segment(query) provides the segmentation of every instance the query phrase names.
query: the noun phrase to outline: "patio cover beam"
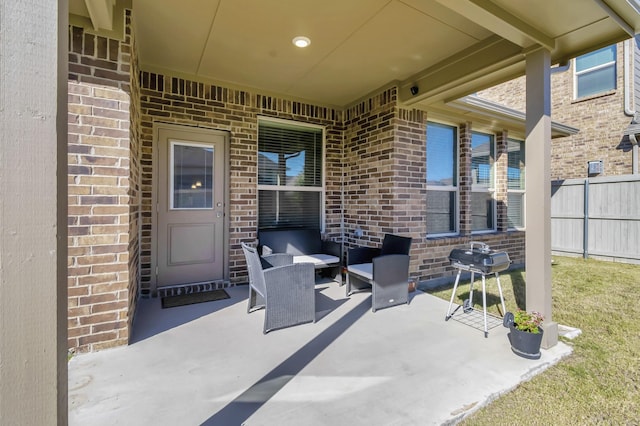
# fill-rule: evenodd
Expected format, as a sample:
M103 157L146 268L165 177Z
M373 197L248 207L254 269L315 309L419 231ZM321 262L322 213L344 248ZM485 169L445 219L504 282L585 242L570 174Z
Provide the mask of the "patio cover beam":
M524 48L537 44L542 46L549 50L555 49L555 40L516 16L510 13L489 0L436 0L444 6L450 9L507 40Z
M526 293L526 311L536 311L541 313L545 319L543 326L544 332L542 347L547 348L556 345L558 338L558 326L552 319L551 251L551 182L550 178L551 148L551 135L550 52L543 48L532 52L526 56L526 98L525 151L526 165L525 186L526 192L525 215L526 224L525 247Z
M423 102L429 103L438 100L459 98L478 89L476 85L478 80L493 72L521 64L524 57L522 48L498 36L492 36L410 78L399 84L399 100L407 105ZM417 88L417 93L412 93L412 88Z
M115 4L115 0L84 0L93 26L95 31L103 30L107 30L111 31L113 28L113 13Z

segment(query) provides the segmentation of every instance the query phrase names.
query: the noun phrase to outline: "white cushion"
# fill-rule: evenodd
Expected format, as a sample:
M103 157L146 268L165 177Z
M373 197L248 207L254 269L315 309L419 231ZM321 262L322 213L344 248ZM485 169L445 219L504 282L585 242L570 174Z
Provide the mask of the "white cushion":
M373 280L373 276L372 263L364 263L362 264L355 264L347 266L348 272L353 273L370 281Z
M313 263L317 267L323 267L328 266L339 263L339 258L335 256L323 254L313 254L309 255L301 255L293 257L293 263Z

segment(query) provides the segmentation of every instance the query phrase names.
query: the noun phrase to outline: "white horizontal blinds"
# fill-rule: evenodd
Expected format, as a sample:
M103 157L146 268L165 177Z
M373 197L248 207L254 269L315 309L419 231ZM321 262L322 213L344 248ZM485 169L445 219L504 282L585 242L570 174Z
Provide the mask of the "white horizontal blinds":
M616 45L612 45L589 53L576 58L575 62L576 94L577 98L593 95L616 89Z
M507 195L507 216L509 228L520 228L524 227L524 212L525 182L525 156L524 143L520 141L509 139L507 145L507 156L508 160L507 179L508 192Z
M493 196L495 185L495 176L494 172L495 158L495 149L494 136L490 134L472 132L471 151L471 173L472 181L471 204L471 222L472 231L486 231L495 229L495 200Z
M321 228L321 204L323 192L323 134L322 129L274 121L259 121L258 140L259 229L270 228L297 227Z
M427 226L428 235L452 234L457 232L458 166L458 139L456 127L430 122L427 125L427 214L426 218Z

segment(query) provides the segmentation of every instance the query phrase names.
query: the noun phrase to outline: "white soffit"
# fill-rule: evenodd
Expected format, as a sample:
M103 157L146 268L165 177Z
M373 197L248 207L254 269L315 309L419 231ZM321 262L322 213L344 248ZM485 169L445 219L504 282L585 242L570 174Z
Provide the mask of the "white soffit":
M562 61L624 39L627 35L599 2L603 2L632 28L640 28L640 16L628 0L536 0L533 6L531 0L244 0L134 0L133 16L141 70L161 72L169 76L188 78L331 106L342 107L351 105L383 87L398 84L400 102L422 108L444 100L457 98L524 73L524 62L527 54L540 46L550 48L553 62ZM290 41L298 35L311 38L311 45L304 49L295 48ZM417 84L420 90L417 96L411 94L410 88ZM109 0L85 0L106 4Z

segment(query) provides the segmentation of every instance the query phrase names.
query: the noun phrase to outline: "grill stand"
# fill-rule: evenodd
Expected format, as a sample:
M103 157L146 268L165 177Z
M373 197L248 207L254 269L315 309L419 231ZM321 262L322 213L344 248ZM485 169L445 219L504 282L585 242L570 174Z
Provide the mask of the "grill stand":
M461 273L464 269L470 270L471 276L469 299L465 300L462 306L465 313L473 309L473 295L474 273L473 269L461 267L462 265L458 266L458 271L447 312L445 319L446 322L451 318L460 307L459 305L452 313L451 310L459 281ZM486 307L486 282L484 273L479 273L482 277L482 293L483 305L484 333L486 339L488 336L487 314ZM498 272L494 272L497 282L502 308L503 316L506 310Z

